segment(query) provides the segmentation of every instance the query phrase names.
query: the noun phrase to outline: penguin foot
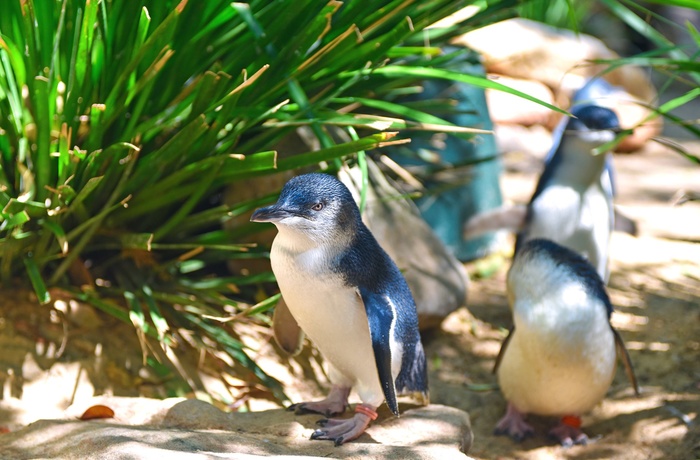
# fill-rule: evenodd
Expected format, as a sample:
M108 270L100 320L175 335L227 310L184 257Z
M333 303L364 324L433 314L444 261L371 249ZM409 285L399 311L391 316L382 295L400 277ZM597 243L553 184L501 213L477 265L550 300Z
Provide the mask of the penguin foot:
M581 419L577 416L564 416L558 425L549 431L549 436L559 442L564 447L570 447L574 445L584 445L588 444L589 440L588 436L581 430Z
M346 442L357 438L364 432L372 420L378 418L374 408L360 403L356 408L356 413L352 418L346 419L331 419L321 420L318 422L323 428L314 430L310 438L312 440L330 440L334 441L335 446L339 446Z
M286 408L289 411L294 411L296 415L303 415L313 413L323 414L327 417L342 414L345 410L348 404L348 398L350 391L350 387L336 386L334 385L329 393L328 397L323 400L314 402L305 402L293 404Z
M506 435L519 442L530 436L534 435L534 430L531 425L525 422L524 418L524 414L519 411L516 407L509 402L506 413L497 424L494 430L494 434L499 435Z

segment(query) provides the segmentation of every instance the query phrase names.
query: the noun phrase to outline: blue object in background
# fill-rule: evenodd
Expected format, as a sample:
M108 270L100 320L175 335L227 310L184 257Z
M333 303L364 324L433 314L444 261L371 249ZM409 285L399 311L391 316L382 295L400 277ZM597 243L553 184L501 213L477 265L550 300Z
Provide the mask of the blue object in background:
M410 132L411 143L389 150L392 159L415 175L426 187L426 193L415 201L423 217L443 242L460 261L469 261L490 253L496 242L494 232L468 240L462 237L465 223L474 215L500 206L502 202L499 180L501 168L494 136L490 134L467 135L456 133L438 133L423 131ZM405 98L400 102L409 104L448 98L454 104L449 111L421 109L459 126L491 130L493 126L489 115L483 90L463 83L437 79L424 81L422 94ZM470 75L485 75L478 53L469 50L453 48L444 51L454 53L454 58L439 67Z

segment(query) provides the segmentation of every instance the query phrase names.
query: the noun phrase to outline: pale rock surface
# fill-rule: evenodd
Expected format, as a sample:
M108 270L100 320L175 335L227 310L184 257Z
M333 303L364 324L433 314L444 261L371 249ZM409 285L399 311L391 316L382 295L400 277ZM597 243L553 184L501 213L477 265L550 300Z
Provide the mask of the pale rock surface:
M86 458L115 459L137 458L142 459L204 459L227 458L245 459L266 456L301 459L320 458L365 459L469 459L465 454L472 445L472 433L468 414L458 409L438 405L404 407L401 418L392 417L386 410L380 410L380 417L359 439L336 448L331 442L308 440L320 415L298 416L282 409L243 413L226 413L201 400L175 398L163 400L140 398L99 397L68 407L62 419L40 420L18 431L1 435L0 458L8 460L38 458L82 459ZM77 418L93 404L104 404L114 410L115 418L85 421Z
M542 125L526 126L515 124L498 124L494 126L494 133L499 151L510 155L525 154L531 157L543 160L552 147L553 139L552 133Z
M482 53L487 71L513 77L542 82L557 92L562 91L572 93L582 86L582 82L598 74L606 68L606 64L593 64L589 61L600 59L614 59L618 57L614 52L607 48L601 40L586 34L579 34L522 18L516 18L499 22L473 31L456 38L453 42L475 49ZM656 96L656 92L642 69L630 66L623 66L605 75L606 79L614 85L623 87L627 92L646 101L652 101Z
M482 54L487 73L498 74L502 83L549 102L551 98L535 85L543 84L553 90L555 105L564 108L570 107L573 94L585 85L587 80L599 75L607 68L607 64L594 64L590 61L615 59L619 57L600 40L591 36L557 28L526 19L518 18L502 21L476 30L455 38L454 43L477 50ZM648 140L661 132L662 122L658 117L651 123L644 121L652 112L643 105L657 105L657 93L645 71L639 67L628 65L619 67L601 76L620 89L603 104L612 108L617 112L622 128L635 128L634 133L626 138L616 149L620 152L631 152L640 149ZM493 120L523 120L517 122L529 127L535 119L543 118L543 107L533 108L531 114L522 113L531 104L527 102L513 103L509 95L487 96ZM543 124L552 130L561 116L550 112L551 116ZM509 81L503 77L510 77L518 80Z
M499 90L487 89L485 93L491 119L495 125L506 124L516 124L525 126L540 125L549 125L553 116L553 112L542 105L528 100ZM502 75L491 75L491 79L499 83L527 94L550 104L555 104L553 92L548 86L541 82L510 77Z

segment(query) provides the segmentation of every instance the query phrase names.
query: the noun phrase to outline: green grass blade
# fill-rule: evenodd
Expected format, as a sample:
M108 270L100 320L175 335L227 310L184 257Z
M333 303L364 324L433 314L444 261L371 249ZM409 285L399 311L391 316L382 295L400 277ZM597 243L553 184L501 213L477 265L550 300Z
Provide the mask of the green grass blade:
M29 278L39 301L42 305L51 302L51 297L47 289L38 267L32 257L24 257L24 262L27 272Z
M431 68L388 65L369 72L374 74L394 78L411 77L429 79L442 79L460 82L468 84L485 89L493 89L502 91L523 98L541 105L552 110L567 115L571 115L559 108L520 91L514 89L485 77L464 74L448 70ZM352 76L351 72L346 76Z

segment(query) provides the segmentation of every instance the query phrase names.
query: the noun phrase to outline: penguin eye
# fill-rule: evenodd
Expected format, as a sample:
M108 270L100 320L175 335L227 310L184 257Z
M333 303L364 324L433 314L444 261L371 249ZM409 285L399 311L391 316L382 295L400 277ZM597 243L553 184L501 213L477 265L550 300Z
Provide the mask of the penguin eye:
M322 202L318 202L312 206L312 210L316 211L320 211L323 209L324 205Z

